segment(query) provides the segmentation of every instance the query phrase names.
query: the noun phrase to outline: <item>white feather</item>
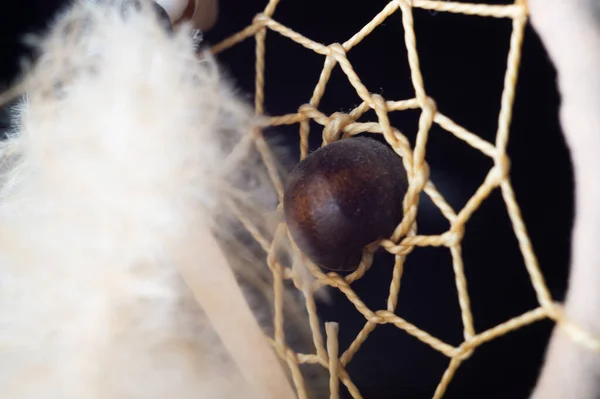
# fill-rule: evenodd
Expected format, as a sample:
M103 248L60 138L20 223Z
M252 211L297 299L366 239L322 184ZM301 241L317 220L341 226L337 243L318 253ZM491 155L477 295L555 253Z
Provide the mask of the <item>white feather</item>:
M16 132L0 148L0 385L3 399L196 398L250 397L245 381L226 355L224 348L177 272L171 252L198 226L209 226L221 206L221 186L228 161L221 123L234 120L236 129L228 130L238 142L252 124L251 113L221 81L215 63L208 55L198 62L191 30L184 26L172 35L164 32L143 6L139 13L109 4L81 2L64 12L40 44L40 57L26 79L27 101L20 106ZM199 262L197 268L210 267Z

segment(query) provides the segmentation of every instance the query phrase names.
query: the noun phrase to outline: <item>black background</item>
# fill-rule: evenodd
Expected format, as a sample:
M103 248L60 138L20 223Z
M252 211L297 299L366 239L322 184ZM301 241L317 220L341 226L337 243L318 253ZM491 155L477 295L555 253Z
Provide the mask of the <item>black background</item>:
M535 249L553 296L559 300L563 298L568 269L570 234L573 212L573 186L569 156L558 123L555 72L535 33L528 26L508 150L512 161L511 178ZM414 10L418 50L426 88L444 114L489 141L494 143L511 28L510 20L458 15ZM463 254L477 332L481 331L538 306L500 193L497 189L467 223ZM448 359L395 327L381 326L374 331L347 369L365 398L430 398L447 365ZM535 382L552 324L545 320L482 346L458 371L445 398L526 398ZM449 250L442 248L417 248L407 260L397 314L454 346L461 343L462 328ZM368 89L394 101L414 97L403 38L401 15L398 11L348 55ZM310 98L325 59L272 32L267 35L266 110L271 115L291 113ZM385 5L386 1L302 0L282 0L274 19L321 43L343 42L361 28ZM454 208L460 210L482 182L492 164L490 159L438 127L432 129L426 158L431 167L431 179ZM18 60L28 54L18 39L25 32L42 31L59 5L60 0L23 0L1 5L2 81L6 86L18 75ZM221 0L221 16L214 30L204 36L211 44L244 27L264 6L264 0ZM352 286L371 309L384 309L392 267L389 256L380 255L370 273ZM254 87L254 42L252 38L218 57L241 89L251 100ZM343 351L363 325L365 320L342 295L334 295L333 303L319 306L323 321L341 321L340 344ZM361 102L339 68L335 70L320 108L327 113L349 110ZM425 198L418 218L420 233L440 233L448 229L447 223ZM418 116L416 110L393 115L392 122L414 142ZM298 126L278 129L277 134L288 137L292 150L296 151ZM312 149L320 145L319 129L313 124Z

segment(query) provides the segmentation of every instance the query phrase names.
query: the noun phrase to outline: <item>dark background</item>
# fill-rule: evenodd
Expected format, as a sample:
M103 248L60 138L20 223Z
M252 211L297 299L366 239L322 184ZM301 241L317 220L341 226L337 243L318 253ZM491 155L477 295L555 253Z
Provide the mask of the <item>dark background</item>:
M569 156L558 125L555 73L535 33L528 26L508 152L512 161L511 178L535 249L552 294L559 300L563 298L568 269L570 232L573 213L572 180ZM426 90L444 114L490 142L494 142L512 21L414 10L417 42ZM499 190L494 192L467 224L463 254L477 332L481 331L538 306ZM350 363L348 372L366 398L430 398L447 365L448 359L395 327L379 326ZM552 324L545 320L482 346L458 371L445 398L526 398L535 382ZM407 260L397 314L454 346L461 342L462 327L449 250L442 248L417 248ZM394 100L413 98L400 15L398 11L348 55L369 90ZM271 115L294 112L301 104L309 100L323 64L323 58L272 32L267 35L266 108ZM282 0L274 19L321 43L343 42L369 21L387 3L383 1L311 0ZM459 210L479 187L492 164L491 159L434 125L427 151L432 180L454 208ZM61 2L57 0L23 0L0 6L3 57L1 82L7 86L18 74L19 59L28 54L18 40L24 32L42 31ZM255 14L264 8L265 0L221 0L221 16L215 29L204 37L213 44L249 24ZM379 255L369 274L352 286L371 309L384 309L392 267L389 256ZM251 98L254 87L254 41L250 39L219 57L242 91ZM333 303L319 306L324 321L341 321L340 344L343 351L364 324L364 319L343 296L335 294ZM361 102L339 68L335 69L320 109L327 113L349 110ZM449 228L446 221L425 198L418 218L420 233L441 233ZM419 113L414 110L395 114L391 121L414 142ZM277 130L296 152L298 125ZM312 127L312 149L320 145L319 129Z

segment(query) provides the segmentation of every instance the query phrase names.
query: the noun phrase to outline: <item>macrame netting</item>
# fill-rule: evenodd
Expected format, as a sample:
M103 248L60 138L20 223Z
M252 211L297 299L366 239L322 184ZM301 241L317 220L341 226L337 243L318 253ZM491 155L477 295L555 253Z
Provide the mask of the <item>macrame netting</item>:
M380 324L392 324L448 357L450 362L434 393L433 398L441 398L461 363L469 358L478 346L547 317L556 321L578 342L594 350L600 350L600 342L564 319L560 306L553 301L539 267L509 179L509 159L506 153L523 39L528 13L526 0L517 0L511 5L493 5L424 0L393 0L357 33L344 43L320 44L277 22L273 17L279 1L270 0L264 11L255 17L253 24L211 48L216 54L254 35L256 42L255 108L259 115L264 115L265 41L268 28L304 47L324 56L324 66L309 102L300 106L297 113L265 118L265 127L299 124L301 159L307 156L310 119L323 126L323 145L362 133L382 134L389 145L402 157L409 179L409 188L403 204L404 218L391 237L376 244L395 256L395 264L386 308L377 310L368 308L350 286L368 271L375 248L371 247L365 251L361 264L355 272L343 277L336 273L324 273L308 261L307 266L316 280L307 285L293 266L282 264L277 255L278 249L289 236L284 224L280 225L272 239L267 239L240 214L242 221L268 254L267 263L273 275L275 308L273 347L289 367L299 398L306 398L307 394L299 363L319 364L329 370L331 398L338 398L340 383L344 384L354 399L363 397L344 369L373 330ZM426 94L420 69L413 23L413 8L417 8L483 17L512 19L512 31L495 143L488 142L454 122L437 110L434 100ZM467 221L493 191L497 189L501 191L539 306L485 331L475 331L461 252L461 243ZM395 314L405 260L414 247L445 246L450 250L462 319L464 342L456 347L444 342ZM415 98L389 101L371 92L362 84L346 54L396 11L401 13ZM434 123L492 159L494 164L483 183L462 209L455 211L445 200L430 180L425 155L430 128ZM341 353L337 343L338 324L326 323L326 340L322 336L316 312L314 294L322 285L339 289L365 318L366 323L349 347ZM286 343L283 325L283 281L290 278L296 287L304 292L316 354L295 353ZM318 109L332 71L339 65L363 102L350 112L326 115ZM416 220L419 197L422 192L428 195L449 222L450 229L441 235L418 235ZM410 109L421 109L414 149L404 134L390 124L388 113ZM280 199L283 195L283 186L261 130L256 132L256 143L263 156ZM372 108L376 113L379 122L359 122L360 117Z

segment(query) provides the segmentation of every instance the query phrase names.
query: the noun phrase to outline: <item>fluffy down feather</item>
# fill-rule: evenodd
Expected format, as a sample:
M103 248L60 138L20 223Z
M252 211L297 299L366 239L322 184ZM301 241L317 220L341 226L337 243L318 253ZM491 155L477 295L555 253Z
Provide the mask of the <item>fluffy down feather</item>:
M214 60L205 54L199 61L191 29L185 26L170 34L163 30L145 6L135 9L118 1L76 3L62 14L39 44L39 59L23 79L27 92L16 113L16 130L0 147L0 385L4 399L185 398L220 398L249 397L249 389L175 268L172 253L199 224L213 227L221 236L235 236L236 225L222 204L240 179L240 158L231 155L255 122L251 112L222 80ZM277 202L273 190L262 183L252 192L241 186L247 203L265 213ZM242 170L263 179L262 170L256 167ZM244 264L260 274L254 258Z

